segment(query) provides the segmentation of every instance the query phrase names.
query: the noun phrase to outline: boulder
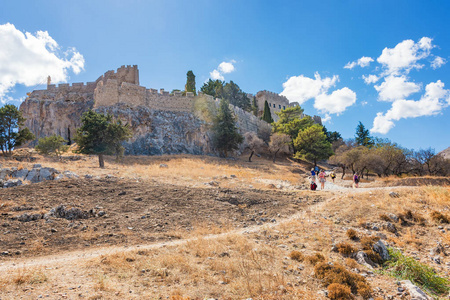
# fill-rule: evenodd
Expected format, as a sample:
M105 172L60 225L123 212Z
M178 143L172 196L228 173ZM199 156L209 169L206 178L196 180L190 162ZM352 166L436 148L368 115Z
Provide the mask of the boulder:
M355 256L355 260L360 264L368 268L368 269L372 269L377 266L376 265L367 255L366 253L362 251L358 251Z
M74 208L67 209L64 205L60 205L50 210L52 211L50 211L45 217L47 220L49 216L53 216L59 218L64 218L68 220L85 219L89 218L89 213L85 212L78 208L72 207Z
M79 177L76 173L69 171L64 171L63 173L65 177L70 178L79 178Z
M41 168L39 172L39 181L48 180L52 180L54 174L59 173L56 169L52 168L50 168L44 167L46 168Z
M26 177L28 173L28 169L20 169L22 170L17 170L13 172L12 172L11 176L15 178L18 178L24 180Z
M7 180L3 185L3 188L9 188L19 186L23 184L21 180L19 179L9 179L11 180Z
M34 169L33 167L33 169L29 171L25 179L25 180L29 181L33 183L39 182L39 169Z
M385 261L386 261L390 259L389 253L387 248L381 240L378 240L373 246L373 251L374 251L379 254L381 258Z
M404 281L400 281L400 283L409 293L411 297L410 299L413 300L431 300L432 298L427 296L425 292L423 292L420 288L415 285L409 280L402 280Z
M7 178L5 177L11 176L12 170L8 168L5 168L0 170L0 180L4 180Z

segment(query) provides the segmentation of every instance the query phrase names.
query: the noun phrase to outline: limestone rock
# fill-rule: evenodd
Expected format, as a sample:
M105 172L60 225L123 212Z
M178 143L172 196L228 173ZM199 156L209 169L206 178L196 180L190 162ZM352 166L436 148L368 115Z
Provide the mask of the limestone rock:
M13 172L12 172L11 176L15 178L22 179L22 180L25 179L28 173L28 169L20 169L22 170L17 170Z
M389 253L386 246L384 244L381 240L378 240L373 246L373 250L380 255L381 258L385 261L389 260L390 258Z
M3 187L4 188L9 188L19 186L23 184L22 181L23 180L17 179L11 179L4 182Z
M367 255L367 254L362 251L358 251L355 257L356 261L360 264L370 269L372 269L377 266L376 265Z
M430 300L433 298L428 297L420 288L413 284L412 283L410 280L402 280L404 281L400 281L400 283L409 293L411 297L411 300Z

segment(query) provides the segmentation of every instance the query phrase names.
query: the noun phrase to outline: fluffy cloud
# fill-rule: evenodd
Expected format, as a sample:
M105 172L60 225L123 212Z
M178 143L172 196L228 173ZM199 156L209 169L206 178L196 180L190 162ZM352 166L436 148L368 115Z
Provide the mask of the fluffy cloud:
M388 74L398 74L403 71L407 73L414 68L419 69L423 67L423 65L418 63L418 61L429 56L431 50L434 46L432 44L432 39L427 37L423 37L416 43L412 40L405 40L398 44L393 48L387 48L383 49L382 54L376 60L381 64L382 64Z
M223 75L217 70L216 69L211 72L210 73L210 78L213 80L222 80L223 82L224 78Z
M391 75L385 78L384 82L379 85L375 85L374 87L379 94L379 100L384 101L393 101L403 99L416 92L420 91L420 85L413 82L407 82L406 76L395 76Z
M339 114L345 111L347 107L353 105L356 101L356 93L346 87L334 91L330 94L321 94L317 96L315 102L313 106L321 112L326 112L330 114Z
M438 114L446 107L450 105L450 90L444 89L444 84L439 79L437 82L431 83L426 86L424 95L418 101L410 100L398 100L393 102L391 109L384 114L380 112L377 115L374 120L371 132L385 134L395 126L394 122L404 118L412 118L424 116L429 116Z
M214 71L210 72L210 78L214 80L224 80L224 78L223 74L227 74L232 72L235 71L234 63L235 65L236 61L234 60L232 60L228 62L223 62L219 64L218 68L213 70Z
M225 74L233 72L235 69L234 65L233 64L237 62L234 60L233 60L229 62L221 62L223 63L219 64L218 69L221 73Z
M279 94L287 97L290 102L297 102L300 104L302 104L308 100L314 98L323 93L326 93L330 87L334 86L337 81L339 80L338 76L326 77L323 80L320 75L316 72L314 76L316 79L309 78L302 75L298 76L294 76L290 77L287 81L283 83L283 91Z
M446 62L447 61L443 58L438 56L437 55L433 61L432 60L431 66L433 69L437 69L444 65Z
M369 76L362 75L362 77L366 84L370 84L375 83L381 78L375 75L367 75Z
M362 57L356 61L351 62L347 63L347 65L343 67L347 69L351 69L358 65L361 67L365 67L369 66L370 63L374 61L371 57L366 57L364 56Z
M23 33L12 24L8 23L0 26L0 103L8 99L7 93L17 84L22 84L28 86L32 86L45 83L48 75L52 77L52 82L67 82L69 69L76 74L80 73L84 68L84 57L74 48L70 48L63 53L60 53L60 48L57 42L45 31L39 31L34 34L27 32Z

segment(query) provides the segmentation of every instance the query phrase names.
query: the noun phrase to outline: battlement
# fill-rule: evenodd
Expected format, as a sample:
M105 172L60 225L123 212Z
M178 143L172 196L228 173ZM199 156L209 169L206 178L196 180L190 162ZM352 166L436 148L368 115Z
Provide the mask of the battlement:
M138 66L136 65L130 66L132 65L126 65L128 66L123 65L115 71L114 70L110 70L106 72L96 80L96 84L100 81L106 82L109 79L113 79L118 80L119 84L123 82L131 83L134 84L139 85L139 73Z

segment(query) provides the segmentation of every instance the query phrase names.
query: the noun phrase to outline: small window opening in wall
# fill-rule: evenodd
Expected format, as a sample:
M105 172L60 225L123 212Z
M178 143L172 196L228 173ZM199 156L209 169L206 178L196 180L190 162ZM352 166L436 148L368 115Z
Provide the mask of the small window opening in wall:
M285 106L283 106L283 110L285 110Z
M276 104L273 104L273 107L276 108Z
M279 109L281 109L281 105L279 105Z

